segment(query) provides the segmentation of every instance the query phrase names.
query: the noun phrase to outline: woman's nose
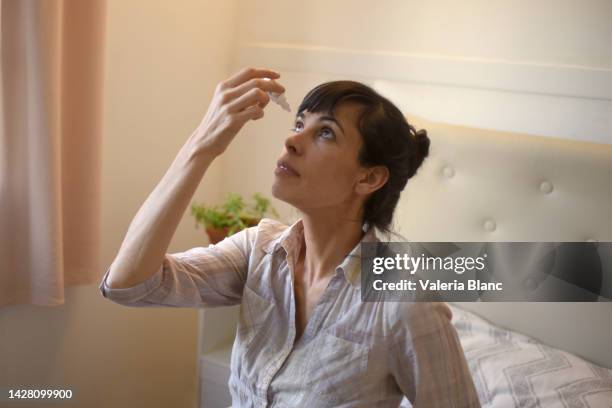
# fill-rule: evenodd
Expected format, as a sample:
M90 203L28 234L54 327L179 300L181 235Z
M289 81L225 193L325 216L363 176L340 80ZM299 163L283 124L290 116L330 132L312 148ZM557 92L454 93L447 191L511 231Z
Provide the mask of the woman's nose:
M288 152L296 154L301 154L303 149L302 145L303 141L303 132L295 132L295 133L287 137L285 141L285 147Z

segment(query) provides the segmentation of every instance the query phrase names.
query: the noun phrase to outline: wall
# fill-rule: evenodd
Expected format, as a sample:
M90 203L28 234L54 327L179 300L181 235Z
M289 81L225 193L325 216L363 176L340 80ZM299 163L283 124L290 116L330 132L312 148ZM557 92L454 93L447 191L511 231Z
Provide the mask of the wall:
M170 164L183 143L203 117L216 83L226 77L233 40L232 32L235 1L183 0L179 6L160 0L109 0L107 14L105 133L103 148L102 264L99 269L100 277L113 260L133 216ZM67 388L73 391L76 400L58 405L64 407L194 407L196 402L197 318L197 310L181 309L129 309L103 299L96 284L67 289L65 305L53 308L19 306L0 309L0 384ZM191 216L187 211L172 241L169 253L206 243L202 229L195 230ZM214 162L196 194L196 200L215 200L219 195L221 162ZM49 406L46 401L38 406Z
M609 23L612 12L612 4L606 0L590 0L581 2L573 0L546 0L535 3L525 0L516 0L508 2L489 2L485 0L467 0L460 3L452 0L435 0L426 2L398 0L387 0L374 3L364 0L340 0L332 2L314 0L305 4L299 1L261 0L257 2L242 1L239 10L238 43L254 43L304 45L352 50L406 52L417 54L548 64L575 65L602 68L612 68L612 56L609 49L609 41L612 36L612 27Z
M280 71L294 115L301 99L311 87L328 80L352 78L371 85L393 100L407 101L406 94L414 94L413 99L401 106L405 111L443 122L607 143L612 143L612 54L608 46L612 35L612 3L605 0L591 0L587 2L548 0L534 3L523 0L502 3L479 0L464 1L438 0L423 2L398 0L373 3L365 0L313 1L306 4L298 1L263 0L256 2L241 1L238 10L237 45L231 70L247 65L269 66ZM273 179L272 168L282 149L282 144L293 124L293 116L272 104L266 110L266 117L252 126L245 136L237 138L224 157L224 190L236 190L250 193L257 190L268 194ZM293 221L298 215L282 202L273 201L286 221Z

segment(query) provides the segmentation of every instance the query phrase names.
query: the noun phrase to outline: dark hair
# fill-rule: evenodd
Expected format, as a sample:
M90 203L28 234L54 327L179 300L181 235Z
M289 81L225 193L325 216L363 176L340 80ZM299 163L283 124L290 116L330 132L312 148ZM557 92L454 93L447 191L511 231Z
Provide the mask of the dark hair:
M339 103L346 101L358 102L365 108L361 113L357 126L363 139L363 144L358 156L360 164L367 167L379 165L387 166L389 173L389 177L386 183L367 198L364 204L363 222L367 222L369 226L374 226L380 231L389 233L394 211L408 179L414 176L429 153L430 140L425 129L417 130L408 122L400 110L390 101L365 84L355 81L343 80L323 83L312 89L304 98L298 109L298 114L305 111L331 114Z

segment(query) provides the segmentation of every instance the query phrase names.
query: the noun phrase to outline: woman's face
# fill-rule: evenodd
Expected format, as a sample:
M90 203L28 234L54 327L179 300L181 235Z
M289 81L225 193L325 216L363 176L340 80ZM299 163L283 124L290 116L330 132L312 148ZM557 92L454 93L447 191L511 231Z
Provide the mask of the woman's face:
M354 102L345 102L336 106L333 117L323 113L311 113L306 110L296 118L295 127L287 139L275 171L275 177L272 189L273 196L290 204L304 212L321 209L326 209L342 211L353 208L365 198L357 187L357 181L363 177L364 169L358 162L358 154L363 142L357 126L358 117L364 107Z

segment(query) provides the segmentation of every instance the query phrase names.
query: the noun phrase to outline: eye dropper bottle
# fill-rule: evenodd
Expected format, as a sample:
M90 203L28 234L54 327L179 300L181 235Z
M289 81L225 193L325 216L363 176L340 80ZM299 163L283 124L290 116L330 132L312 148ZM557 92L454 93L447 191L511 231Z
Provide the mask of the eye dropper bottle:
M280 94L273 92L268 92L268 94L273 102L277 103L283 109L291 113L291 109L289 104L286 99L285 94L285 93ZM264 80L270 81L272 79L268 78L264 78Z

